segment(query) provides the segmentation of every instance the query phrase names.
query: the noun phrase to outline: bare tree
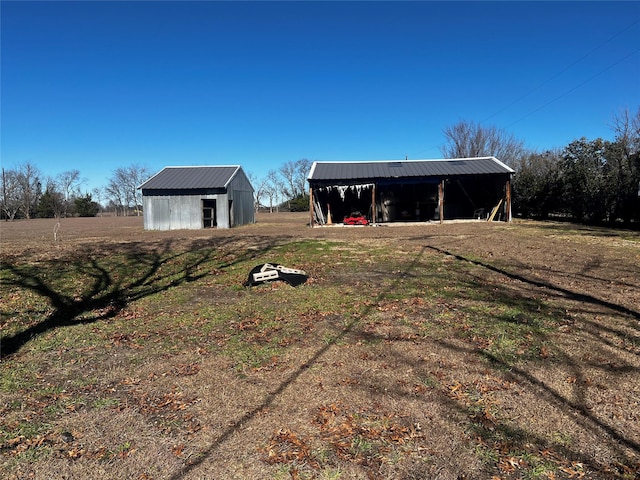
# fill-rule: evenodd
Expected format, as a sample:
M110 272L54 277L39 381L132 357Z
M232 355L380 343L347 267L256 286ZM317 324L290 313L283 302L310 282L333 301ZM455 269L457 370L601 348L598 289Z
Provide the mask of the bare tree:
M116 215L126 215L127 203L125 190L119 179L121 173L121 169L117 169L113 174L105 188L105 192L110 204L114 206Z
M105 197L105 188L103 187L94 187L92 190L92 195L95 200L98 204L101 211L103 208L103 201Z
M628 109L625 109L613 117L611 125L610 125L615 134L617 143L618 141L624 149L627 156L631 156L640 152L640 106L634 116Z
M265 188L267 181L266 177L259 180L253 172L247 172L247 176L254 190L254 206L255 212L258 212L265 193Z
M292 199L306 194L306 181L312 162L307 159L298 159L300 160L287 162L278 170L283 180L283 193L286 198Z
M14 220L15 217L20 208L21 203L20 199L19 188L17 173L15 170L6 170L2 167L2 208L6 220Z
M310 173L311 167L313 163L311 160L304 158L296 161L297 171L296 181L298 190L300 194L304 195L308 194L307 183L307 179Z
M66 216L69 212L70 208L73 204L74 199L80 195L80 187L85 181L81 179L79 170L73 169L75 170L66 171L57 175L55 182L57 188L62 195L64 201L61 215Z
M606 169L607 184L606 189L609 194L609 202L612 206L610 216L612 220L621 219L627 224L633 219L640 219L640 106L634 116L627 108L613 118L612 127L615 134L615 141L608 144L606 155L607 162Z
M276 171L270 169L262 185L263 194L269 201L269 210L271 214L274 210L274 205L277 205L280 194L282 190L282 183Z
M527 153L523 141L517 139L512 135L494 126L485 127L473 122L462 121L454 125L447 127L443 130L447 143L441 148L441 152L445 158L469 158L487 156L493 156L507 164L515 164Z
M16 180L18 192L19 204L19 209L22 211L25 218L30 219L32 211L37 204L38 197L41 193L40 173L36 166L30 162L26 162L18 166L16 173Z
M280 175L282 188L282 192L285 199L286 199L290 207L290 202L296 195L295 175L296 171L295 166L295 162L289 161L283 164L280 168L278 172Z
M114 171L105 190L108 199L120 209L123 215L126 215L129 210L133 208L137 215L141 215L142 197L142 193L138 188L149 176L149 171L147 167L141 166L133 163L131 166L124 168L119 168Z
M152 175L146 166L141 166L137 164L133 164L128 169L129 179L130 183L128 184L132 194L132 198L134 202L136 214L141 216L142 210L142 191L138 187L148 179Z

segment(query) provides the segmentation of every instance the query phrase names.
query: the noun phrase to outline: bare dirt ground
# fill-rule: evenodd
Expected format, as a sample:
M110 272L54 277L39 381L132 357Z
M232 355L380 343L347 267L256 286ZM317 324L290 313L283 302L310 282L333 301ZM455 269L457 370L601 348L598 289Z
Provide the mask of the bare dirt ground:
M278 360L238 375L227 358L202 353L210 344L173 354L169 352L140 361L131 337L110 337L114 353L104 354L88 347L86 359L63 365L67 351L32 353L24 349L3 361L18 370L21 360L44 361L39 374L50 381L49 368L71 382L75 376L102 375L91 383L107 391L118 408L65 408L41 437L7 440L1 450L6 478L50 478L54 471L62 478L161 478L171 480L205 478L607 478L634 479L640 469L640 233L562 224L518 221L511 224L479 222L351 227L308 228L308 214L260 214L256 224L228 230L144 232L141 217L17 221L0 224L0 255L4 262L66 260L84 251L103 256L124 247L138 253L169 242L176 251L216 242L238 252L305 239L336 241L357 255L364 249L380 249L404 259L404 270L388 271L373 258L362 259L362 267L353 271L327 261L310 267L313 281L350 292L372 289L372 298L363 304L357 325L339 317L339 312L296 320L310 333L297 340ZM506 321L521 325L547 315L554 318L554 330L535 339L535 352L523 352L515 345L513 362L492 351L504 338L474 332L475 290L496 297L496 318L513 306L514 316ZM451 286L451 296L431 300L428 292L393 298L404 279L430 274L434 264L442 272L457 270L466 286ZM183 309L201 310L203 295L223 304L241 298L196 281ZM14 423L28 417L42 397L25 406L12 394L0 393L0 412ZM26 463L20 453L37 451L37 441L50 446L51 453ZM281 287L271 291L284 307L296 295ZM135 317L135 306L129 304L115 315ZM72 444L60 440L60 433L70 431L75 437ZM483 307L491 316L492 303L484 300ZM377 283L392 282L385 291ZM118 445L105 454L104 445Z

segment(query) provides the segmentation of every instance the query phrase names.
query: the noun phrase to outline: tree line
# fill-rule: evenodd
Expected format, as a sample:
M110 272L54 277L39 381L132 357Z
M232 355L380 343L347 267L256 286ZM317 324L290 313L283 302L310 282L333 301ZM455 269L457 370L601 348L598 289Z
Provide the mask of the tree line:
M607 223L638 224L640 220L640 107L634 115L626 110L612 118L613 140L579 138L564 147L542 152L528 149L523 141L502 129L469 121L461 121L444 129L445 144L441 148L442 158L463 158L494 156L515 170L512 185L513 212L525 218L557 218L592 224ZM146 167L135 164L114 170L105 187L82 193L83 180L78 170L65 171L54 177L44 178L34 164L27 162L12 169L2 169L2 181L0 188L1 216L5 219L45 217L94 216L103 209L118 215L140 215L142 207L141 191L137 188L153 173ZM308 158L286 162L277 169L271 169L262 178L246 172L255 190L255 209L303 211L308 209L308 194L306 182L312 163Z
M38 168L31 162L26 162L11 169L2 168L2 182L0 186L1 218L6 220L40 218L61 218L71 216L95 216L102 211L119 216L142 215L142 191L137 188L153 174L148 167L135 164L114 170L105 187L82 193L82 188L86 182L78 170L65 171L53 177L44 177ZM285 162L278 170L273 169L260 179L248 171L247 174L255 191L255 209L267 208L271 211L282 208L295 211L308 209L308 196L305 185L312 162L306 159Z
M567 218L577 222L591 224L610 223L621 223L628 226L633 222L640 223L640 110L632 117L627 111L614 118L612 126L616 137L611 141L600 138L594 140L578 139L561 149L538 153L529 153L518 161L514 178L514 209L524 217L546 219L551 217Z
M441 150L445 158L459 158L485 156L494 156L515 170L512 185L513 212L524 218L563 219L590 224L621 224L627 226L640 223L640 107L634 115L627 109L614 116L610 125L614 135L613 140L579 138L564 147L543 152L528 150L523 141L496 127L486 127L470 122L461 122L444 130L447 143Z
M294 161L287 161L278 169L270 169L263 178L258 178L249 171L248 175L255 192L255 209L265 208L272 212L276 209L285 209L291 211L304 211L309 209L309 197L307 191L306 181L313 162L305 158Z
M94 188L92 192L81 191L86 181L76 169L63 172L53 177L44 177L38 168L31 162L26 162L11 169L2 168L2 177L0 187L0 201L2 208L0 215L6 220L40 218L61 218L70 216L95 217L100 211L109 211L116 215L141 215L142 196L137 187L151 175L148 168L134 164L128 167L118 168L114 171L105 188Z

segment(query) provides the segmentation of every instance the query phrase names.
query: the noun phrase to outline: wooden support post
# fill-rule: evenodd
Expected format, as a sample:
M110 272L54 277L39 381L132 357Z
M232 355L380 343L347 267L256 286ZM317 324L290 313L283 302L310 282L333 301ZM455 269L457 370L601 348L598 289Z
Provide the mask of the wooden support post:
M438 199L439 215L440 223L442 224L444 220L444 179L439 183L438 190Z
M310 220L309 225L312 229L314 225L314 204L313 193L313 189L314 188L310 187L309 192L309 202Z
M376 187L375 182L372 186L372 200L371 198L372 204L371 209L372 213L372 217L371 222L375 224L377 221L376 200Z
M510 179L508 179L506 183L505 190L506 201L505 210L506 217L505 221L507 222L511 222L512 220L511 203L511 186Z

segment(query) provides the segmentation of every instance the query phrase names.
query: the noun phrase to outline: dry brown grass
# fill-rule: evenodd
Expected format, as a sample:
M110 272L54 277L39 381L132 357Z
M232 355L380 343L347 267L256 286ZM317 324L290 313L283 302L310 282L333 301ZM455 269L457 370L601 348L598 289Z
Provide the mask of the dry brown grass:
M63 219L54 241L54 221L39 220L1 224L3 283L0 303L4 356L0 368L0 470L3 478L195 479L200 478L443 478L636 478L640 464L640 236L634 233L530 222L507 225L482 222L359 228L306 228L306 214L264 214L256 225L225 231L144 232L141 219ZM277 282L249 290L239 287L252 265L274 260L309 272L310 282L296 289ZM65 431L74 437L65 443Z

